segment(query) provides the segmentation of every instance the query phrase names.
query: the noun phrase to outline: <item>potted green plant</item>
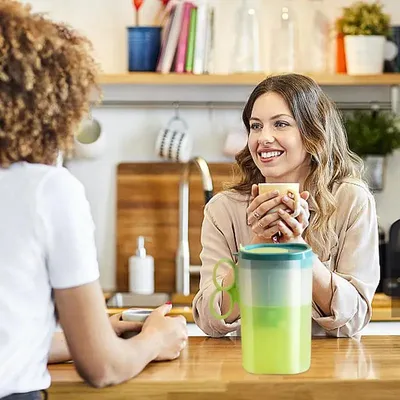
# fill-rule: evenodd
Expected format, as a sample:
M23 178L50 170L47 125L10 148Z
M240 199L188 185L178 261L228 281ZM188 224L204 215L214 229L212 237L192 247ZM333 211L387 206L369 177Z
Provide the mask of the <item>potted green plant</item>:
M400 148L400 120L394 113L387 111L364 111L358 110L344 115L344 122L347 133L349 146L351 150L363 158L365 165L367 181L373 190L382 190L386 163L386 156L390 155L394 150Z
M383 12L383 5L378 1L372 4L361 1L357 1L348 7L344 7L342 16L337 20L336 27L339 33L344 34L347 71L349 75L379 74L383 72L385 54L386 39L389 35L390 29L390 16Z

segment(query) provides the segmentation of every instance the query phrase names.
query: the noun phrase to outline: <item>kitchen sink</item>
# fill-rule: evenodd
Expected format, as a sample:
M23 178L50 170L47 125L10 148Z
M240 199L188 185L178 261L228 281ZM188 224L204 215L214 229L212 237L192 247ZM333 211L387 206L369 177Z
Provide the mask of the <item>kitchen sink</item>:
M166 303L166 302L171 301L171 296L166 293L156 293L148 295L144 295L127 292L114 293L106 303L107 307L112 308L119 308L142 307L150 307L154 308Z

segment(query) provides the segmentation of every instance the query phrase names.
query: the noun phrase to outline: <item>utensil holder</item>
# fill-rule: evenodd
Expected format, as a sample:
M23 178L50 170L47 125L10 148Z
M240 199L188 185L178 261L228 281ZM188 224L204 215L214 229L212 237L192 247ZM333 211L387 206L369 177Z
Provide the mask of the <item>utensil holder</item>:
M128 71L147 71L152 72L156 71L156 68L161 46L161 32L162 28L157 26L147 27L133 27L128 27Z

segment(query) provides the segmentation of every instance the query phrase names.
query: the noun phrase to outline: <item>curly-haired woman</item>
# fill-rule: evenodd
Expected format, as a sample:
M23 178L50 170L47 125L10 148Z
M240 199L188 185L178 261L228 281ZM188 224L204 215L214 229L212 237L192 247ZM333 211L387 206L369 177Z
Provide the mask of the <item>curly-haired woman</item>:
M313 80L299 74L287 74L268 78L260 83L251 94L243 111L243 121L248 133L248 145L235 157L242 181L229 190L219 193L206 205L201 237L202 247L201 258L202 262L200 288L193 302L193 312L196 323L208 335L217 337L238 330L240 326L240 313L238 305L226 320L216 320L209 311L209 302L215 289L212 278L213 266L222 258L228 258L236 262L236 255L240 245L271 242L278 237L280 242L297 242L309 244L318 258L313 267L312 317L314 334L351 337L359 333L370 321L372 300L379 281L379 258L377 218L374 199L362 179L362 161L349 150L344 129L340 117L333 104ZM301 196L297 218L290 214L296 207L293 200L279 193L258 194L257 184L265 182L300 182ZM215 299L213 306L217 313L224 315L230 308L230 298L220 293ZM225 286L230 286L233 280L232 268L221 265L217 279ZM268 212L281 203L286 204L286 211Z
M152 360L168 360L178 357L187 340L186 320L182 317L173 318L165 315L172 305L164 305L154 311L142 326L107 317L104 306L104 299L98 279L99 275L94 238L94 227L83 186L64 168L55 166L59 152L67 153L72 149L74 130L88 111L90 94L96 87L96 65L89 54L90 46L84 38L68 28L31 13L28 8L13 0L0 0L0 278L0 398L36 399L51 384L46 362L65 360L71 356L81 376L89 383L98 387L119 383L135 376ZM126 330L140 330L139 334L129 339L123 339L118 336ZM56 323L55 308L64 333L54 334Z

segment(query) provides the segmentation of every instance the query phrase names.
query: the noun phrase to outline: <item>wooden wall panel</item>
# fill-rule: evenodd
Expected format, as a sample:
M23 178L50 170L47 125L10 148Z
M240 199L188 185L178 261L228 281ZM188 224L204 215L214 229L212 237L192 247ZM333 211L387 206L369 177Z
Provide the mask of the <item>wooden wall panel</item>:
M123 163L117 167L117 185L116 258L116 274L117 290L123 292L128 291L128 259L135 252L137 237L141 235L146 237L146 246L148 253L155 258L155 292L175 293L175 256L179 238L179 183L183 165L176 163ZM196 166L192 164L191 169L189 193L189 237L191 256L191 264L200 265L199 254L201 250L200 239L200 231L203 218L204 198L200 174ZM225 183L232 181L232 163L209 163L214 187L214 194L222 190ZM195 293L198 289L199 276L191 275L191 292Z

